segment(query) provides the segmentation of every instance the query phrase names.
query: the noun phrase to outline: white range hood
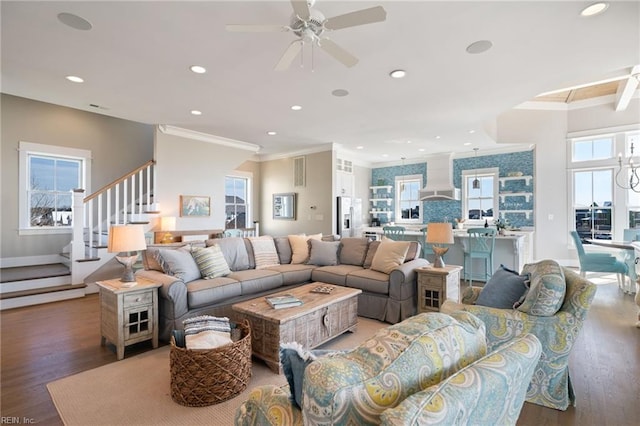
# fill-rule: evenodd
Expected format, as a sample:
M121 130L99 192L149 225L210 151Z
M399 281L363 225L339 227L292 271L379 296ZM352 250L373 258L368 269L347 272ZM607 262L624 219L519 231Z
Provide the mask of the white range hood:
M460 189L453 187L453 153L430 157L427 161L427 179L426 186L420 192L420 200L425 201L460 200Z

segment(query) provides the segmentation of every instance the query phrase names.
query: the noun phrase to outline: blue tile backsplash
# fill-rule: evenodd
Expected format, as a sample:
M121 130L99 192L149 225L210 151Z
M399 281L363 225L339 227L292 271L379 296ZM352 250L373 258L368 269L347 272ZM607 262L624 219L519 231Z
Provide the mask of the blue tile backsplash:
M513 227L534 226L534 198L533 194L535 182L534 169L534 153L532 150L519 152L472 157L453 160L453 182L455 187L462 188L461 171L486 168L499 168L499 177L508 179L500 180L499 191L503 196L499 197L499 209ZM394 185L396 175L412 175L421 174L423 178L423 183L426 184L426 172L427 166L426 162L422 163L376 168L372 169L372 185ZM445 221L451 221L462 216L462 201L431 201L422 203L424 223ZM508 178L508 174L514 172L522 172L523 176L532 176L528 181L523 178L513 179ZM389 214L379 214L382 223L395 220L393 212ZM518 195L506 195L514 193L530 193L530 196ZM391 193L391 198L395 200L395 187ZM527 214L520 212L513 212L514 210L530 212ZM380 206L387 205L383 201Z

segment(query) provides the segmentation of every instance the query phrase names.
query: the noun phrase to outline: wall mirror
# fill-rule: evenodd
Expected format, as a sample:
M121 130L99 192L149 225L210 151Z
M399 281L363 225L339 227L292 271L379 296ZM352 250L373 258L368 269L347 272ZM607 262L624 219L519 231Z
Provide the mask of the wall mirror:
M282 193L278 194L273 194L273 219L280 219L295 220L296 210L296 193Z

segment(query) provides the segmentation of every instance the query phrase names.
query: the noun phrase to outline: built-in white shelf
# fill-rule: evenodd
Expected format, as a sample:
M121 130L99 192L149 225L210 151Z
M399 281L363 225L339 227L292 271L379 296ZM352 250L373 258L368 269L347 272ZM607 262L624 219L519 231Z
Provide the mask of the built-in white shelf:
M504 177L499 178L499 182L501 187L504 187L505 183L505 182L509 181L524 180L527 186L530 185L531 181L533 177L529 175L524 176Z
M499 213L500 216L504 218L506 213L518 213L525 214L527 219L529 219L533 211L531 210L501 210Z
M382 189L384 189L389 192L392 190L392 186L390 185L384 185L380 186L370 186L369 188L374 191Z
M392 199L390 198L371 198L370 201L373 202L386 202L389 206L391 203Z
M510 193L501 193L499 194L500 200L504 203L506 197L524 196L526 198L526 202L529 202L532 195L532 193L530 192L512 192Z
M374 211L372 210L368 213L373 214L389 214L392 212L390 211Z

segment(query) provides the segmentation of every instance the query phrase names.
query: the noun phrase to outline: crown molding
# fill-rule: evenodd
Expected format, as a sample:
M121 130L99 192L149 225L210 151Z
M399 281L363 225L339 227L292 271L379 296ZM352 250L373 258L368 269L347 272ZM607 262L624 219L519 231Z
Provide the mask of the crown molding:
M169 125L157 125L158 129L165 134L182 137L188 139L196 140L209 143L241 149L254 152L258 152L261 147L255 144L222 137L208 134L205 133Z
M299 156L303 155L307 155L322 152L331 151L335 148L333 143L328 143L300 150L293 151L274 154L259 155L259 161L269 161L290 158Z

